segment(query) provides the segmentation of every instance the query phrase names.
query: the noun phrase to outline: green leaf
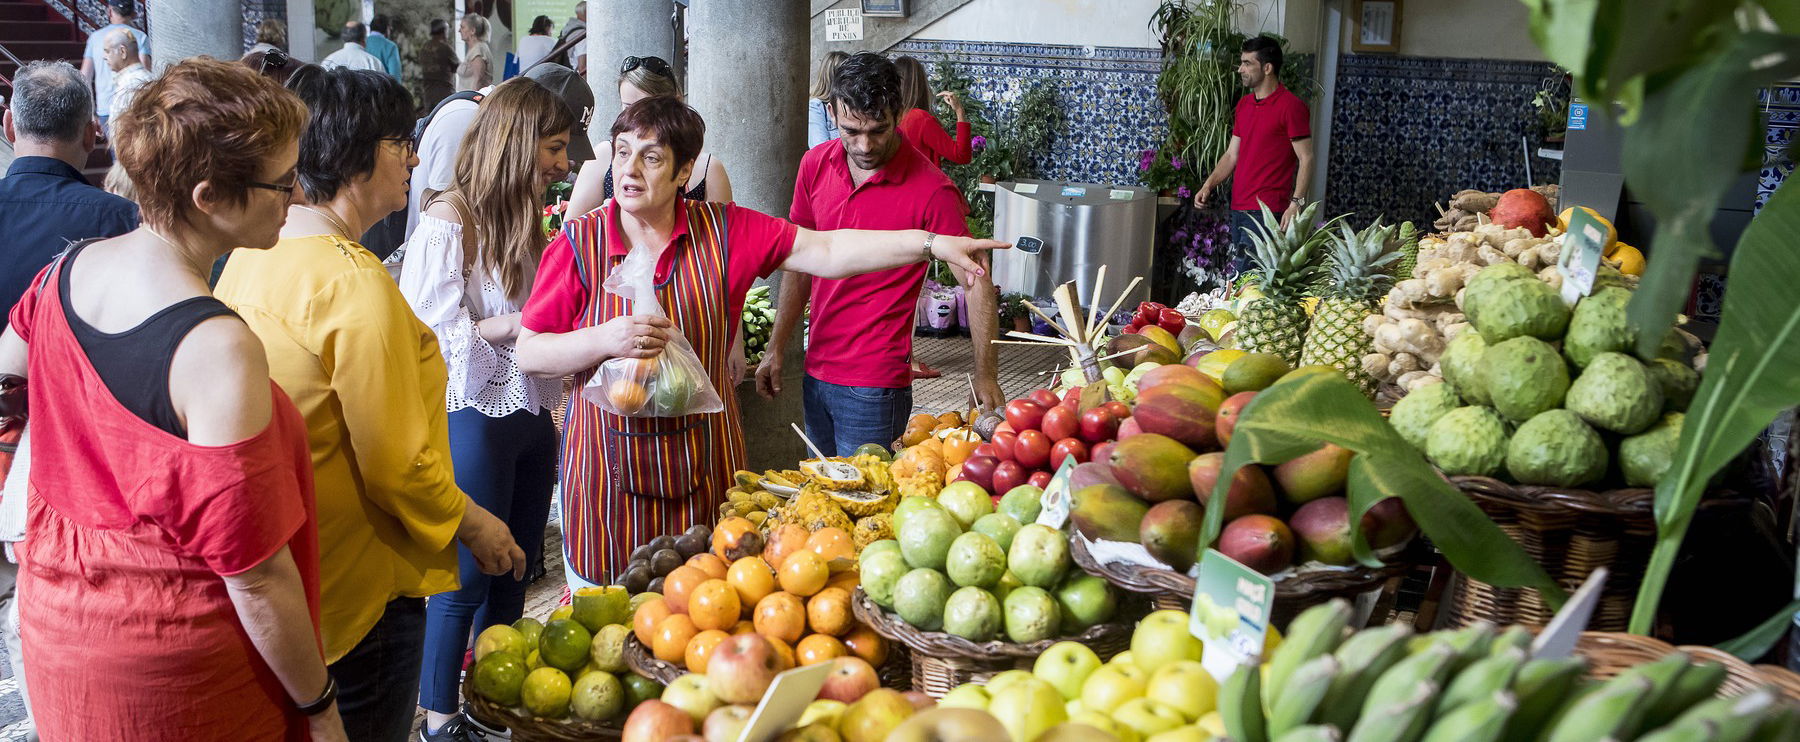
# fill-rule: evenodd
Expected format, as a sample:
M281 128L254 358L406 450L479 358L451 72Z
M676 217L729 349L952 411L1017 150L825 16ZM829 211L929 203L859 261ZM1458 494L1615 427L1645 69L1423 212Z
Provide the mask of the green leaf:
M1795 600L1750 631L1731 640L1719 644L1715 647L1747 662L1754 662L1768 653L1785 634L1793 623L1796 613L1800 613L1800 600Z
M1387 497L1401 497L1413 519L1458 570L1481 581L1505 587L1536 587L1552 606L1560 606L1567 594L1521 547L1503 533L1471 500L1432 469L1419 452L1399 437L1357 388L1339 375L1312 374L1281 382L1256 394L1237 422L1210 502L1223 502L1236 470L1250 463L1277 464L1318 449L1322 443L1334 444L1354 452L1347 484L1352 542L1356 558L1366 564L1377 564L1361 531L1361 515ZM1223 507L1207 507L1200 543L1212 545L1223 526Z
M1800 250L1794 250L1793 236L1800 233L1800 187L1791 179L1776 191L1746 229L1735 250L1719 328L1713 342L1705 372L1684 421L1675 462L1656 488L1655 510L1660 533L1632 616L1631 630L1643 634L1650 629L1670 571L1706 482L1757 437L1780 411L1800 401L1800 302L1793 301L1793 287L1800 284Z

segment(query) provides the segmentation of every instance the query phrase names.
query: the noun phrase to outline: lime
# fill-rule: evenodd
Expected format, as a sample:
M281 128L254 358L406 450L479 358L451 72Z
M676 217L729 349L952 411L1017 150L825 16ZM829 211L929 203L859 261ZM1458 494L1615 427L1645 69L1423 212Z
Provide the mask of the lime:
M618 678L609 673L596 671L582 676L574 683L569 705L576 717L592 721L603 721L619 716L625 704L625 690Z
M560 670L552 667L544 667L532 671L525 677L521 692L521 699L526 709L536 716L550 718L560 718L566 716L569 710L572 688L572 684L568 676Z
M663 692L664 686L656 681L633 672L629 672L619 675L625 690L625 710L628 711L644 701L659 698Z
M541 637L539 650L545 665L568 672L576 672L589 661L592 636L581 624L569 619L558 619L550 622L545 628Z
M1236 321L1236 317L1230 310L1222 308L1215 308L1207 311L1200 316L1198 323L1208 336L1216 341L1222 333L1226 325Z
M505 706L517 706L521 697L521 688L527 674L526 663L511 651L493 652L477 660L472 669L472 683L474 692L495 703Z
M565 605L557 607L550 615L547 621L554 621L560 619L567 619L572 618L574 609L572 605Z
M859 446L854 453L856 455L871 455L876 457L883 461L891 461L892 454L886 446L878 443L869 443Z
M478 636L474 646L474 659L478 660L496 651L506 651L522 658L528 653L530 646L521 632L513 627L502 624L497 624L482 631Z
M536 649L531 650L526 659L526 668L529 672L545 666L542 661L540 651Z
M1260 391L1273 384L1292 369L1277 355L1265 353L1249 353L1231 362L1221 377L1221 383L1227 395L1234 394L1245 391Z
M543 628L543 623L534 618L524 617L512 624L512 628L517 630L523 635L527 648L536 648L539 644Z
M572 597L573 612L570 616L590 632L597 632L606 625L627 623L632 617L629 606L630 595L624 587L615 585L607 587L589 586L575 590Z

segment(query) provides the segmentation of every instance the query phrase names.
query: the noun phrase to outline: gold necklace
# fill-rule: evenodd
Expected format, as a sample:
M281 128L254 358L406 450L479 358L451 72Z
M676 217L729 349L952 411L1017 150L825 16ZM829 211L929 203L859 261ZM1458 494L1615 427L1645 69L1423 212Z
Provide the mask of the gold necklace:
M295 204L294 207L313 213L326 221L329 226L334 230L336 235L353 240L358 236L353 234L348 224L336 215L330 212L305 205Z

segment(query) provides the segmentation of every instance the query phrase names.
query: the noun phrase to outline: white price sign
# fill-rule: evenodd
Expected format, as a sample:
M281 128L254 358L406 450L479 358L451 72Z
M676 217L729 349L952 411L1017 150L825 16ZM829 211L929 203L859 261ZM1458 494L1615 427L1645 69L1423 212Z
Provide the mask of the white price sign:
M863 41L863 15L860 8L848 8L846 9L831 9L826 11L825 37L828 42Z

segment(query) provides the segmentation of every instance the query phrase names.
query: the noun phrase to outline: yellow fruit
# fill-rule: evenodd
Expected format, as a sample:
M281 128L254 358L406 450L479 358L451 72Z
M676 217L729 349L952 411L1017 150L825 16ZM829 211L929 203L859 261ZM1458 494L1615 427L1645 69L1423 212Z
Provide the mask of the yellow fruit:
M1195 368L1217 382L1221 381L1226 369L1235 361L1247 354L1243 351L1235 349L1221 349L1207 353L1197 361Z
M546 626L540 638L539 650L546 665L569 672L576 672L589 661L592 636L581 624L569 619L560 619L551 622Z
M1579 207L1605 228L1605 235L1603 242L1603 254L1607 257L1613 257L1614 248L1618 245L1617 232L1612 223L1593 209L1585 206ZM1567 232L1575 207L1566 208L1558 215L1557 224L1557 230Z
M532 671L526 676L522 686L521 697L524 705L533 715L548 718L560 718L567 715L572 691L572 683L567 674L553 667L544 667Z
M597 632L604 626L616 623L624 623L630 619L629 604L631 594L622 586L615 585L606 587L583 587L574 591L572 598L572 612L571 617L591 632Z
M474 659L478 662L489 654L499 651L505 651L522 658L532 649L521 632L508 625L497 624L482 631L477 638L474 648Z
M1616 247L1607 257L1620 263L1619 269L1622 274L1636 276L1642 276L1646 266L1646 261L1642 253L1636 248L1625 243L1619 242Z
M505 706L513 706L519 703L524 679L529 671L524 660L509 652L492 653L477 660L472 669L472 685L475 692L486 699Z

